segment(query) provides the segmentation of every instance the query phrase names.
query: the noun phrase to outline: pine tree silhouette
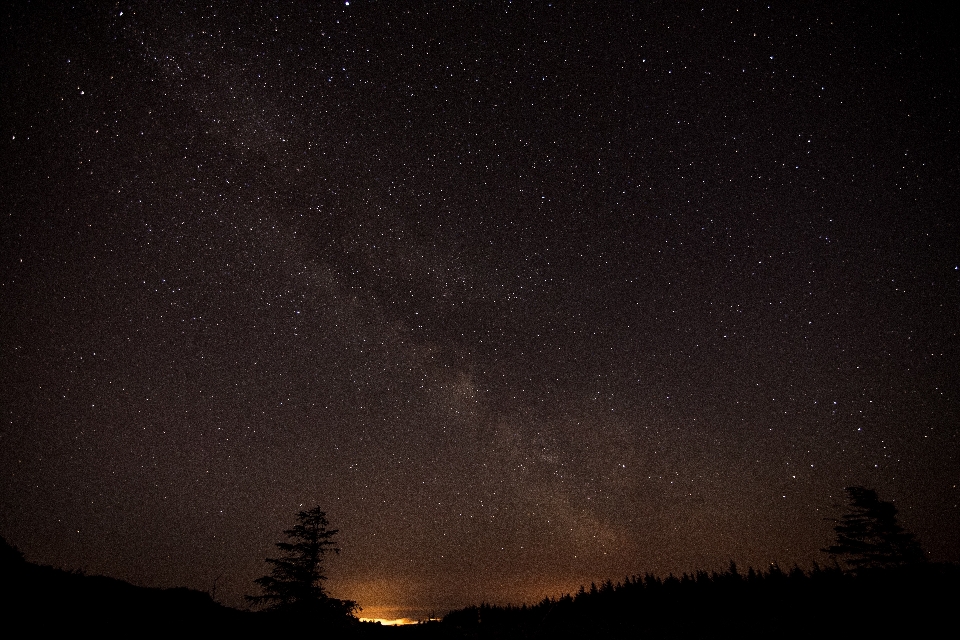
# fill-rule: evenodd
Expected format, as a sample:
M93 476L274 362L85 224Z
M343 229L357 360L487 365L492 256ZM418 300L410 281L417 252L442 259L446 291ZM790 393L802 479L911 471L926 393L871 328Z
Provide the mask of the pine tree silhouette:
M888 568L925 562L924 552L912 534L904 529L897 521L897 508L891 503L880 500L875 490L857 486L846 488L851 510L835 522L834 530L836 537L835 544L823 550L837 558L841 558L850 570L857 572L870 569Z
M340 553L333 540L338 530L330 529L325 513L318 507L297 513L298 523L292 528L284 532L290 542L276 542L276 547L284 553L278 558L267 558L267 562L273 565L272 574L254 580L264 592L260 595L248 595L245 599L256 605L264 606L268 609L285 613L308 614L314 617L333 619L350 619L359 607L356 602L329 597L324 588L323 560L326 553Z

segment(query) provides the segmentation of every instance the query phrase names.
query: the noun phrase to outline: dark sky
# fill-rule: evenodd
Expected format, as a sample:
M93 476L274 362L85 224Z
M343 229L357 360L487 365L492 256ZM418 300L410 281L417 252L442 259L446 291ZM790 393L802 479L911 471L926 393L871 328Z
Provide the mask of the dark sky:
M751 564L820 562L847 485L866 484L894 503L933 559L960 561L960 115L957 25L946 13L881 3L419 3L354 1L203 5L190 2L17 3L2 17L2 243L0 247L0 533L34 561L155 586L192 586L239 606L298 509L321 505L340 532L342 554L329 564L331 593L358 600L369 617L415 616L476 602L533 601L609 577Z

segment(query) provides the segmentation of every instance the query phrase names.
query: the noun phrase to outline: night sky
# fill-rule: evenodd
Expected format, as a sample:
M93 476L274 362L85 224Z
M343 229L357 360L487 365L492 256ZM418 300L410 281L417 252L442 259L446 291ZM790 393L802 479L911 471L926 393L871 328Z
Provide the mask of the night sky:
M866 485L896 505L933 560L960 561L960 61L953 18L909 3L450 3L350 1L204 5L189 2L19 3L2 16L2 219L0 223L0 533L32 561L157 586L189 586L238 607L300 508L324 507L344 550L328 563L330 593L360 601L363 617L415 617L473 603L534 601L607 578L750 565L821 563L848 485Z

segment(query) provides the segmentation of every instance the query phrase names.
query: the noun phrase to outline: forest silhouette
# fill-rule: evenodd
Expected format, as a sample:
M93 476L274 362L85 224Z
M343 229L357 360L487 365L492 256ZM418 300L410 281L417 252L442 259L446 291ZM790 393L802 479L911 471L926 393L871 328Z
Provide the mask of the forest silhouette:
M898 524L896 508L865 487L848 487L849 511L834 522L835 543L824 550L832 556L831 566L813 565L813 569L770 567L742 570L732 561L726 571L697 571L676 576L633 575L583 587L575 593L520 606L480 604L449 612L442 618L404 627L387 627L357 619L358 603L330 597L324 587L323 560L326 553L336 553L335 534L319 507L297 513L297 524L284 532L288 540L276 543L281 557L266 559L274 571L255 581L263 593L247 597L259 610L237 610L218 604L209 594L185 588L162 589L138 587L119 580L28 563L17 549L0 537L0 599L5 629L28 635L47 635L57 632L93 631L101 634L256 637L304 636L338 638L384 637L537 639L586 637L637 638L776 637L878 638L927 636L956 626L955 607L960 597L960 565L927 562L917 540Z

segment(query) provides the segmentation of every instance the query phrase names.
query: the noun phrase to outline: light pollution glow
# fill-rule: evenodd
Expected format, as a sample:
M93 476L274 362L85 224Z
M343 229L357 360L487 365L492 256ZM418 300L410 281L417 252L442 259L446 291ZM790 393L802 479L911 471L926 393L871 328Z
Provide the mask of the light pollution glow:
M363 622L367 622L378 623L385 626L399 626L404 625L415 624L419 621L408 618L389 619L373 618L359 618Z

